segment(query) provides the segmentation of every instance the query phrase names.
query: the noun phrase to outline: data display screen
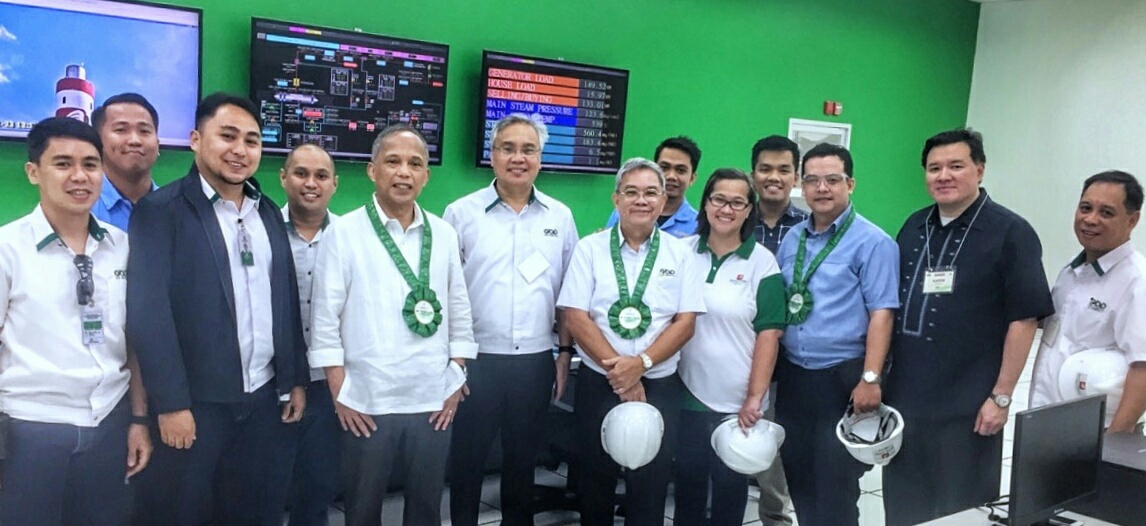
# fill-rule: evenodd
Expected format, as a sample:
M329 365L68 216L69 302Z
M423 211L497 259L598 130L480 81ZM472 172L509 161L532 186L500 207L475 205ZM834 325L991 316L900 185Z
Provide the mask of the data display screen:
M252 18L250 95L259 107L263 125L263 149L268 152L284 153L303 143L319 144L336 158L369 160L373 141L380 130L391 124L406 124L418 129L427 139L431 164L441 164L449 46L446 45L287 22Z
M542 153L542 168L551 171L591 173L614 173L620 167L629 72L625 70L539 58L485 51L483 57L480 104L481 114L476 157L478 166L489 167L493 124L501 118L512 113L521 113L546 122L550 137Z

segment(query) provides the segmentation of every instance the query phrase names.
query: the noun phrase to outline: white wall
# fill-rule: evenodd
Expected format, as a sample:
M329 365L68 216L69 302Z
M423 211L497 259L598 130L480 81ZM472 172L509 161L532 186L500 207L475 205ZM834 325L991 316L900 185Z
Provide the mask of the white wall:
M982 4L967 124L983 133L988 163L984 184L993 198L1028 219L1040 235L1044 249L1044 261L1050 280L1080 249L1072 229L1073 212L1085 177L1107 169L1123 169L1146 184L1146 0L1027 0ZM1133 238L1138 249L1146 252L1146 226L1139 226Z

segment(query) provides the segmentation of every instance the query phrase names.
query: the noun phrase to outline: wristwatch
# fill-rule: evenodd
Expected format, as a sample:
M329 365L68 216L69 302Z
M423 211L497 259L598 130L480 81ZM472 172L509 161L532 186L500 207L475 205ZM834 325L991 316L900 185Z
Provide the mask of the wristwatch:
M871 384L879 384L881 380L880 375L874 371L869 370L865 370L862 375L861 378L864 383Z
M651 358L645 353L641 353L639 356L642 362L643 366L646 371L652 368L654 364Z
M989 398L1000 408L1008 408L1012 401L1011 397L1005 394L998 394L992 393Z
M576 354L576 350L574 346L570 345L566 345L564 346L558 346L558 354L565 353L572 355Z

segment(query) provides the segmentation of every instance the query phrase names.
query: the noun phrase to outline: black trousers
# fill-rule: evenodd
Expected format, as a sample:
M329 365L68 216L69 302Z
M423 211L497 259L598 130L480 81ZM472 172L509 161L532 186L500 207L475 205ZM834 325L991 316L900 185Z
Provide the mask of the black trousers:
M532 525L534 470L538 453L544 441L544 418L550 403L555 375L554 358L550 350L522 355L482 354L467 365L470 394L458 408L450 450L450 509L451 523L460 526L477 525L485 463L495 437L500 430L502 451L501 492L502 524L506 526Z
M845 411L853 389L860 380L863 365L861 357L824 370L806 370L781 357L777 365L779 380L777 399L777 422L786 429L782 460L798 522L802 526L857 526L859 513L857 504L860 494L858 479L871 467L854 459L836 437L835 428Z
M735 472L726 466L715 453L710 442L713 431L730 415L708 411L682 410L680 420L680 436L676 451L674 496L675 502L674 524L720 526L738 526L744 523L749 476ZM711 517L706 510L710 489L712 498Z
M452 427L436 432L429 420L431 413L414 413L371 416L378 428L368 437L355 437L349 430L342 433L342 464L347 526L382 526L381 515L388 482L395 466L401 464L405 471L403 521L403 526L439 526L441 522L441 502L445 484L445 470Z
M913 525L947 515L994 500L998 497L1000 486L1003 432L987 437L973 433L976 415L937 419L904 417L905 424L902 447L897 455L883 470L883 489L886 524L890 526Z
M608 411L621 403L619 396L614 394L605 376L583 365L578 372L575 406L579 430L581 478L579 489L579 509L582 526L613 525L616 483L622 469L603 449L601 441L601 426ZM672 468L672 460L678 430L680 409L684 387L676 373L659 379L642 379L647 401L659 410L666 425L659 452L650 463L638 469L625 471L625 525L630 526L663 526L665 519L665 504Z

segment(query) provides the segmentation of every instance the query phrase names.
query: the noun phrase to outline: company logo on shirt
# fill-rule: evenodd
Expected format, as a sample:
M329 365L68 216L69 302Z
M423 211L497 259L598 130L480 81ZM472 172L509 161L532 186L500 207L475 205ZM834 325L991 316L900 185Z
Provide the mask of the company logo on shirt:
M1089 303L1088 308L1097 312L1102 312L1106 309L1107 305L1106 303L1100 301L1095 298L1091 297Z
M675 270L673 269L661 268L659 271L661 277L671 277L675 276Z
M114 278L117 279L126 279L127 275L127 271L124 269L116 269L114 272Z
M555 228L547 228L543 230L543 234L548 237L558 237L558 230Z

